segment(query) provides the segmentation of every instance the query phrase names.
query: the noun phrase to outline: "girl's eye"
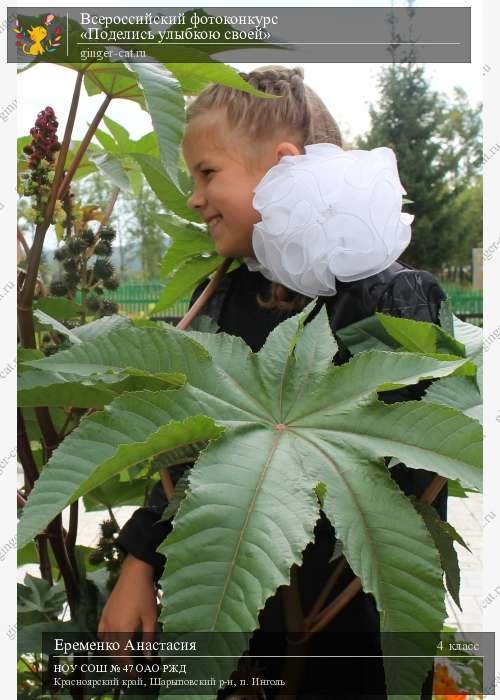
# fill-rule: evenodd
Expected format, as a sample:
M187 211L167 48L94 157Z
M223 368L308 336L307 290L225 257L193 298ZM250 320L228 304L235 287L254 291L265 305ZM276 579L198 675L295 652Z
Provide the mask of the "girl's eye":
M206 177L207 177L216 171L212 170L214 169L207 168L202 170L201 169L201 173Z

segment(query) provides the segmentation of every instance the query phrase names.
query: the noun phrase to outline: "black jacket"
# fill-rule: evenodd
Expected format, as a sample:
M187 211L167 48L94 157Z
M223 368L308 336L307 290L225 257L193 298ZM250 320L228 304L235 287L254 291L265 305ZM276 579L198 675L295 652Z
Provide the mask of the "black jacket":
M335 331L380 311L396 316L438 323L440 303L446 297L431 273L411 269L399 263L395 263L384 271L361 281L338 284L337 295L324 299L332 330ZM203 312L215 320L222 331L241 337L256 352L262 347L270 331L289 315L279 315L263 308L257 302L257 295L267 298L271 284L259 273L251 272L243 265L227 276ZM334 631L329 630L315 637L315 653L347 655L350 644L353 654L360 654L361 639L372 650L379 645L378 616L372 596L360 593L335 620ZM158 522L167 501L159 482L153 490L149 507L139 508L121 530L117 543L125 550L154 566L157 579L160 575L166 559L155 551L171 529L170 522ZM307 547L299 573L299 585L304 611L311 606L331 571L330 561L335 540L334 529L323 516L315 528L316 541ZM362 697L364 693L383 692L383 677L380 665L367 667L367 662L356 659L356 665L335 666L337 685L336 696ZM284 639L284 625L280 591L267 603L260 617L260 630L254 637L253 650L263 654L270 644L274 653ZM421 495L434 476L431 472L410 469L399 465L391 470L392 476L406 494ZM420 398L422 387L411 387L400 391L383 394L383 400L389 402ZM299 697L322 697L316 669L306 679L308 690ZM446 490L443 490L434 504L443 520L446 516ZM354 576L348 568L331 595L336 596ZM184 465L171 471L174 483L185 469ZM203 289L202 284L193 295L193 302ZM349 356L345 353L335 361L345 361ZM354 691L350 684L354 680L358 684Z

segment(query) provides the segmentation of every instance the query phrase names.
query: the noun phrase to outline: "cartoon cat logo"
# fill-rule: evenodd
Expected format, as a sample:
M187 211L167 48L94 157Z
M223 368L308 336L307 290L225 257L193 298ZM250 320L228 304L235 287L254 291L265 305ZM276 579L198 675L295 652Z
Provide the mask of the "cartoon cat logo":
M62 30L59 23L52 24L57 17L53 14L48 14L40 19L40 24L36 26L32 26L28 29L24 30L18 17L13 30L16 34L16 44L19 53L32 56L41 56L45 53L55 51L60 45L62 37Z

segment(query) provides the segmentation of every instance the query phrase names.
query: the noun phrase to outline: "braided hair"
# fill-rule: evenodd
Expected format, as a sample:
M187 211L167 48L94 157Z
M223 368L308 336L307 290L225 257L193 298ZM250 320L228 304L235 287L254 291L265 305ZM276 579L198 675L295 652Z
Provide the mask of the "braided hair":
M301 67L287 68L277 65L269 65L239 75L259 91L280 97L279 100L263 98L219 84L210 84L188 105L187 112L187 122L209 111L220 110L224 112L229 125L249 141L255 143L278 137L292 141L303 151L306 145L318 143L332 143L342 147L342 139L336 122L321 99L304 81L304 72ZM304 307L308 299L278 283L272 282L270 298L265 301L259 297L258 301L261 306L279 312L295 311Z

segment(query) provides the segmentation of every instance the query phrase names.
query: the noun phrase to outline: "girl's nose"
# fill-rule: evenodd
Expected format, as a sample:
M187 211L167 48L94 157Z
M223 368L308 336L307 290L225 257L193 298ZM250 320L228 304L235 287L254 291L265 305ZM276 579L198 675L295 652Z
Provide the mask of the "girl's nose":
M206 199L203 193L199 189L195 189L189 198L188 197L187 204L188 208L196 209L202 207L206 204Z

